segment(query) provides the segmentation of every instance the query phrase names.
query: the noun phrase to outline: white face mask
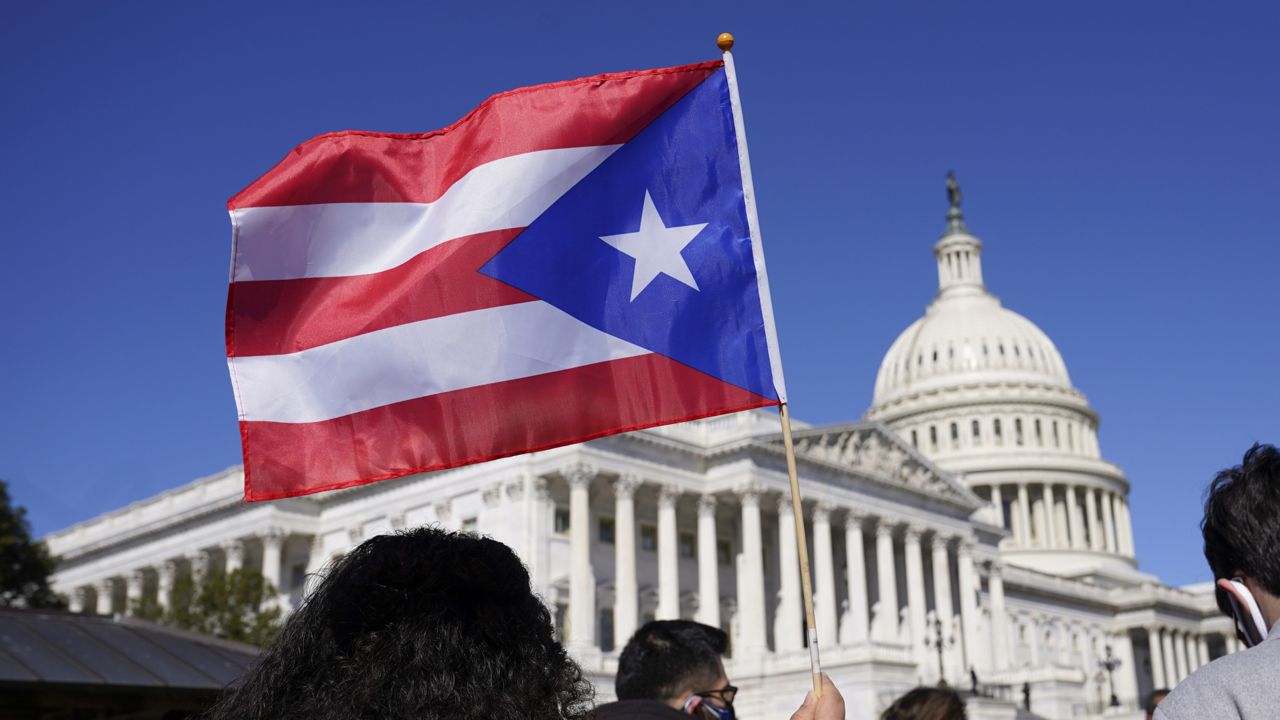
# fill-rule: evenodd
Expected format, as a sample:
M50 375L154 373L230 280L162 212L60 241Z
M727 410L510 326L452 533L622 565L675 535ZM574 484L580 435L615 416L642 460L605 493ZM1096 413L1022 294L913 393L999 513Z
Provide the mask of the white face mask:
M1254 647L1267 638L1267 626L1256 600L1243 582L1234 578L1229 580L1220 578L1216 582L1216 587L1227 595L1229 600L1238 630L1246 646Z

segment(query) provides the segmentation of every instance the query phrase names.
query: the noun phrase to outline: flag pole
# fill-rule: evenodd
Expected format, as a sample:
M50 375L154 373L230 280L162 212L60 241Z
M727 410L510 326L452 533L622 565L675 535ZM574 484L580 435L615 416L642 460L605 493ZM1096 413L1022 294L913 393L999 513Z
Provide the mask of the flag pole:
M808 644L810 656L814 698L822 696L821 669L808 550L788 405L784 397L780 407L780 415L793 512ZM732 49L735 41L731 33L721 33L717 39L717 45L722 53L736 130L736 136L743 174L744 199L753 243L759 244L759 226L747 152L746 141Z

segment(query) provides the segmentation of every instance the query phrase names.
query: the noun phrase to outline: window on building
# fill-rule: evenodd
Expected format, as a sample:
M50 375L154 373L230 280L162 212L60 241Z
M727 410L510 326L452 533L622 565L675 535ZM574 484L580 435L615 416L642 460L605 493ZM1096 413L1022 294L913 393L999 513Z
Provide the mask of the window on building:
M1038 418L1034 420L1034 425L1035 441L1038 446L1042 446L1044 445L1042 433L1042 425L1041 420Z
M993 431L994 441L996 445L1001 445L1003 440L1001 419L997 418L993 422Z
M614 637L614 616L612 608L605 608L600 611L599 622L599 631L598 635L599 639L600 647L603 652L609 652L613 650L615 646Z
M1059 426L1058 421L1052 421L1052 430L1054 446L1056 449L1061 447L1059 431Z
M599 541L603 544L615 544L615 522L613 517L600 517L598 520L598 535Z
M959 449L959 435L958 424L953 421L950 425L950 436L952 449Z
M998 352L1000 356L1004 356L1005 354L1005 347L1002 342L998 345Z
M911 443L914 448L918 449L919 445L918 444L918 436L917 431L913 429L911 432Z
M719 564L727 566L731 564L733 560L732 543L726 539L717 539L717 559Z
M478 531L478 518L473 516L474 517L467 517L462 519L460 528L462 532L475 533Z
M930 432L930 444L931 450L936 451L938 448L938 439L937 430L936 426L930 426L929 430Z
M570 634L568 604L564 602L558 602L555 607L555 627L557 640L563 645L568 643L570 639Z
M981 445L981 439L980 424L979 420L975 419L971 421L971 429L972 441L975 446Z
M644 524L640 528L640 545L642 550L652 552L656 551L658 543L656 526Z
M290 584L288 588L280 588L281 592L294 589L301 589L305 583L306 573L306 565L303 563L298 563L291 566L290 576Z
M696 538L693 533L683 532L679 534L678 540L679 556L685 558L693 558L696 554Z
M556 534L565 535L569 533L570 527L570 512L568 508L564 507L556 507L554 517L554 531Z
M1022 418L1016 418L1014 427L1015 433L1015 444L1021 447L1024 443L1023 426Z

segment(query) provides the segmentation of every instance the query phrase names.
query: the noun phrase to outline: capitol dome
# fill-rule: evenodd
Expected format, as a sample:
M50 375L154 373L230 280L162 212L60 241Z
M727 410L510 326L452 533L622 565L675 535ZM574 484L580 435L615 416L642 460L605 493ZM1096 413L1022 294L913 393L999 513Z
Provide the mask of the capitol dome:
M1120 469L1102 458L1097 439L1098 415L1072 383L1064 361L1053 341L1032 321L1005 307L985 286L981 264L982 242L966 228L954 176L948 176L948 225L933 248L940 289L924 313L895 339L880 365L868 419L883 422L941 467L962 476L969 488L992 505L987 511L991 521L1011 533L1003 548L1033 567L1052 566L1064 572L1095 570L1100 564L1132 569L1133 547L1127 507L1128 483Z

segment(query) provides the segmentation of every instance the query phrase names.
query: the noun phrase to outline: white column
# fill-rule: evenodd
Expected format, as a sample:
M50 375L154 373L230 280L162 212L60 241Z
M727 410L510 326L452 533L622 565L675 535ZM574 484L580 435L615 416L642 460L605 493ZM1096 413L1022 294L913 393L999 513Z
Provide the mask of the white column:
M1101 504L1103 527L1105 542L1105 548L1108 552L1117 553L1118 549L1116 542L1112 500L1112 494L1106 493L1101 496Z
M323 580L319 575L329 563L329 558L325 551L326 549L322 534L315 534L309 543L307 565L305 571L303 594L304 599L313 593Z
M878 605L877 622L880 633L878 640L895 642L900 641L901 635L898 620L897 586L892 534L892 529L882 517L875 528L876 544Z
M961 625L960 634L964 652L963 663L965 669L977 668L984 665L977 645L977 629L976 624L978 615L977 606L978 584L973 560L974 542L971 538L961 538L957 544L957 577L959 589Z
M1100 551L1105 549L1105 544L1098 504L1098 489L1084 489L1086 504L1086 520L1088 524L1090 549Z
M766 628L764 597L763 551L759 502L759 488L749 487L740 491L742 518L742 552L737 585L738 616L740 620L743 656L761 655L767 646L764 633Z
M1024 548L1029 548L1032 544L1032 531L1029 492L1026 482L1018 483L1018 510L1020 522L1021 536L1019 539L1019 547Z
M1177 668L1176 655L1174 648L1172 636L1172 631L1166 629L1161 631L1161 642L1162 656L1164 660L1164 676L1170 687L1177 684L1180 678Z
M1057 541L1054 494L1052 484L1044 483L1042 487L1042 500L1044 508L1044 533L1042 537L1042 547L1049 548L1054 548L1058 545Z
M202 549L188 556L193 584L198 586L212 572L212 559L211 554L207 549Z
M228 575L232 572L243 568L245 551L245 543L239 539L234 539L223 545L225 560L225 571Z
M990 486L991 500L991 504L994 510L994 516L995 524L1002 528L1006 528L1004 517L1003 497L1001 487L998 483Z
M1229 633L1224 636L1226 641L1225 643L1227 654L1233 654L1241 650L1241 644L1240 642L1234 633Z
M85 612L87 602L88 588L84 587L76 587L71 593L69 600L69 612L78 614Z
M1064 497L1066 504L1070 537L1070 547L1074 549L1084 549L1084 535L1077 500L1077 494L1075 486L1069 484L1064 486Z
M904 531L904 558L905 562L908 616L913 650L918 663L922 663L927 656L924 644L927 607L920 540L923 529L917 525L909 524Z
M840 639L842 644L864 643L868 637L869 626L864 555L863 518L851 511L846 515L845 526L846 558L846 576L848 588L848 615L841 629Z
M699 593L697 617L698 622L714 627L720 627L720 600L716 521L716 500L714 495L705 494L700 497L698 503L698 563Z
M1207 640L1205 636L1202 634L1197 636L1198 662L1201 667L1210 663L1210 659L1209 650Z
M161 611L167 611L171 606L174 583L179 569L176 561L171 559L163 562L157 569L158 586L157 591L157 605Z
M100 581L95 585L96 595L96 613L99 615L111 615L114 608L114 601L113 597L114 587L114 580L109 578Z
M262 548L262 573L264 580L274 588L276 593L282 593L282 552L286 534L282 528L270 528L261 536Z
M1006 669L1009 665L1009 651L1008 618L1006 609L1002 575L1003 569L1001 565L993 563L990 568L988 577L992 630L992 669L998 671Z
M143 598L143 592L145 576L141 569L135 569L126 577L126 607L123 609L126 614L133 615L139 609Z
M1156 626L1148 626L1147 630L1148 636L1148 645L1153 685L1153 689L1169 688L1170 684L1166 679L1164 657L1160 634L1160 629Z
M1177 644L1177 657L1180 667L1180 681L1185 678L1195 669L1191 661L1191 655L1188 642L1188 636L1185 632L1179 631L1175 637L1175 641Z
M819 643L834 647L837 637L837 622L838 614L836 606L836 580L830 520L831 505L819 503L815 507L812 521L814 540L814 571L815 617L819 635Z
M571 566L570 571L569 646L580 652L595 647L595 583L590 552L591 539L589 489L595 473L589 468L577 465L565 474L570 487L570 550Z
M775 651L781 653L803 649L803 622L799 567L793 509L789 495L783 495L778 499L777 508L779 581L780 585L774 619L773 634Z
M552 530L553 517L548 479L531 473L525 479L527 490L528 515L527 519L531 564L530 571L533 588L540 597L549 597L550 569L550 537Z
M936 616L942 624L944 638L949 638L961 634L952 629L953 611L948 544L948 539L935 533L931 541L932 569L934 581L934 603ZM949 676L955 678L954 655L956 651L954 647L945 652L945 663Z
M1116 692L1122 703L1126 703L1138 700L1138 671L1134 658L1133 643L1128 631L1125 630L1111 637L1114 654L1120 661L1121 665L1114 673L1116 684Z
M639 617L638 606L639 597L636 562L636 539L634 505L634 494L640 483L640 479L633 475L625 475L616 479L613 484L615 496L615 568L614 647L620 650L636 631Z
M673 620L680 619L676 503L679 493L676 487L662 484L659 488L658 503L658 604L654 617L659 620Z
M1116 495L1116 505L1118 529L1121 551L1126 556L1133 557L1135 553L1129 508L1126 498Z

